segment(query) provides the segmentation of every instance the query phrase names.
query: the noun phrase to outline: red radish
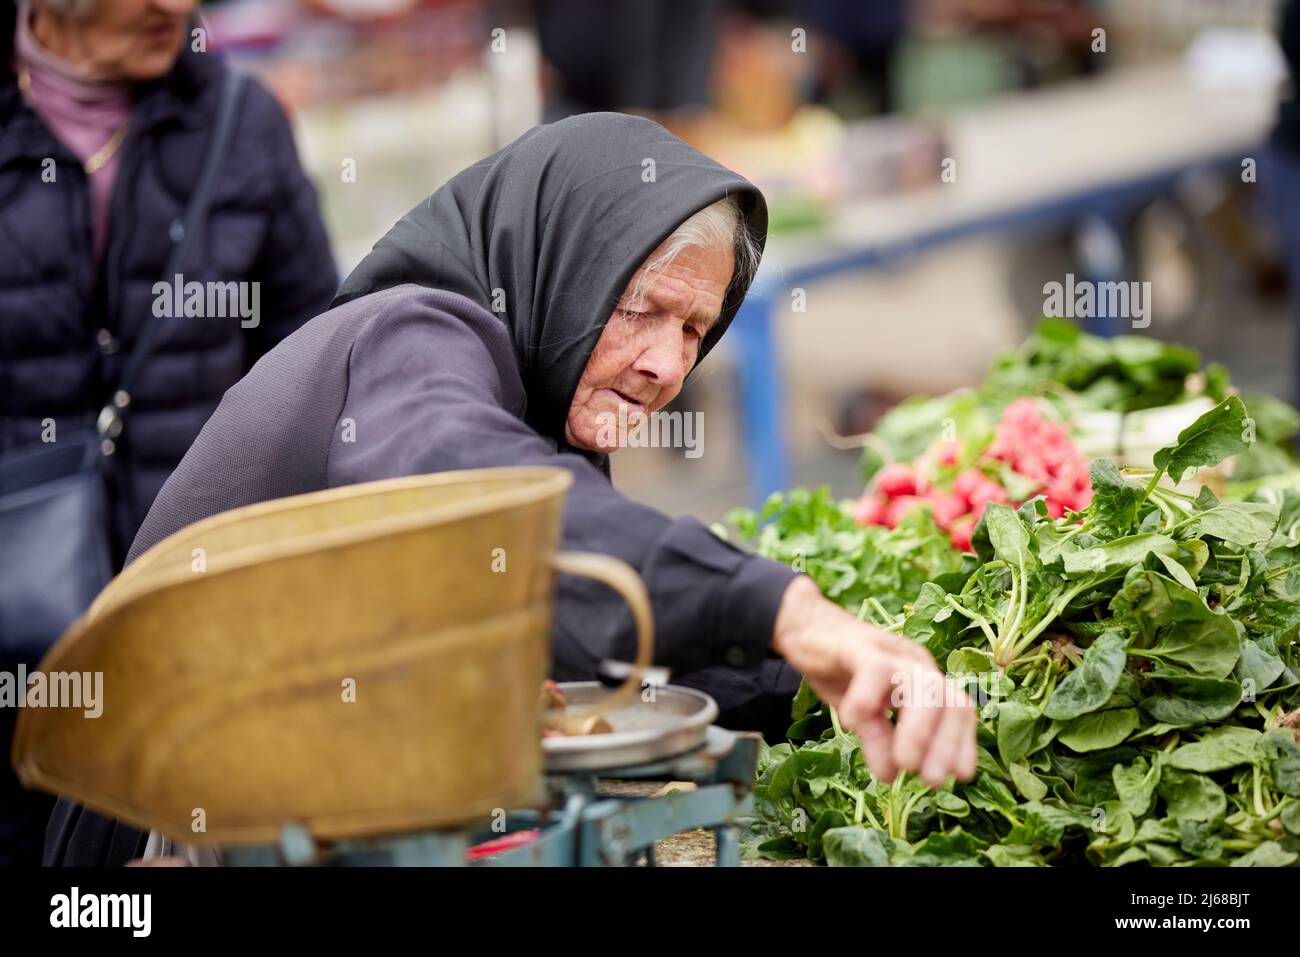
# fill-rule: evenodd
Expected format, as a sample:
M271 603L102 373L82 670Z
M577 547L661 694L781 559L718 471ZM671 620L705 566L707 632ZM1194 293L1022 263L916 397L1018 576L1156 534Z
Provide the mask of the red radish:
M950 540L954 547L966 551L972 551L970 540L976 522L974 516L965 516L954 522L949 530Z
M1076 490L1074 483L1062 477L1058 477L1047 486L1046 493L1049 498L1064 502L1068 500L1072 500L1075 496Z
M1074 454L1072 448L1054 443L1045 443L1041 450L1041 458L1045 465L1055 473L1061 466L1070 461Z
M1003 414L1003 422L1011 426L1026 427L1035 425L1041 418L1036 400L1029 398L1022 398L1014 401L1008 405Z
M1088 465L1075 457L1061 464L1055 472L1057 481L1075 488L1081 487L1086 485L1090 487Z
M933 503L933 515L936 522L941 528L946 528L955 520L967 513L968 509L966 501L955 495L936 493L931 496Z
M896 527L906 515L917 508L926 504L927 500L917 496L908 496L904 495L893 499L886 505L884 513L884 524L891 528Z
M876 489L888 497L907 496L917 494L917 482L915 473L907 466L900 463L891 463L881 468L876 477Z
M954 547L970 550L970 536L991 502L1016 507L1021 500L1012 500L1005 487L976 466L964 469L952 478L951 491L931 483L937 478L944 484L959 459L960 445L955 440L938 441L926 461L938 463L933 472L922 472L904 463L892 463L880 469L872 485L873 493L865 495L853 506L853 519L862 525L881 524L894 528L915 508L930 508L935 523L947 531ZM1087 461L1080 456L1062 425L1044 417L1037 399L1025 398L1013 402L1005 409L992 441L980 456L986 468L1002 461L1035 487L1033 495L1044 495L1047 514L1053 519L1087 508L1092 496Z
M984 474L977 469L971 468L959 473L953 483L953 490L954 494L968 501L971 495L985 480Z
M1000 432L994 440L985 450L984 455L990 458L1007 461L1011 460L1015 454L1014 444L1006 434Z
M1050 477L1050 473L1043 459L1033 451L1026 451L1013 465L1014 470L1039 482L1046 482Z
M883 524L886 500L883 496L876 495L874 496L864 495L856 503L853 510L853 518L859 525L876 525Z
M992 501L1001 504L1009 504L1009 499L1004 488L996 482L986 478L972 493L969 499L972 513L982 514L983 507Z

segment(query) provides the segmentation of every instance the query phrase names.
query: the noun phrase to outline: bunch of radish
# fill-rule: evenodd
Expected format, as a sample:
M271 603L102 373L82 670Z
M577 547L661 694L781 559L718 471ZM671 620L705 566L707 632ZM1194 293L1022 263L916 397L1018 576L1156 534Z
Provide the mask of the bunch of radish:
M996 476L1006 465L1023 479L1018 485L1034 489L1031 493L1020 497L1021 501L1044 494L1049 516L1059 518L1067 511L1082 511L1091 501L1088 461L1079 454L1063 428L1043 416L1035 400L1025 398L1014 401L1005 409L991 444L981 452L974 466L958 469L960 448L956 442L941 442L915 467L897 462L881 467L854 509L854 518L860 524L896 527L905 515L917 508L928 507L937 525L947 532L954 547L970 551L970 535L989 503L1019 505Z
M1034 399L1019 399L1010 404L1004 412L994 440L984 452L985 456L1007 462L1014 471L1038 483L1041 489L1033 494L1045 494L1049 517L1057 519L1066 511L1082 511L1090 504L1092 496L1089 461L1080 454L1061 426L1043 417Z

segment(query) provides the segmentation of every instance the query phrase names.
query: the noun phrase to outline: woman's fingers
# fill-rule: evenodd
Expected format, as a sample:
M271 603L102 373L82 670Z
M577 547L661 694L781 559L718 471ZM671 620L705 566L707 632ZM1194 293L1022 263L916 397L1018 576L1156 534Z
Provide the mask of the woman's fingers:
M898 766L908 771L919 772L945 717L944 700L944 678L933 665L926 667L914 662L908 662L894 677L894 701L899 709L894 745L894 759Z
M882 712L859 723L857 732L863 743L864 756L869 769L877 780L887 783L892 782L898 774L899 769L892 756L895 729Z
M862 739L864 756L872 773L881 781L892 781L898 770L893 758L895 729L885 716L891 689L890 675L891 669L883 658L873 655L861 660L840 703L839 714L842 724L846 724Z
M949 775L959 775L960 757L964 754L968 738L973 741L973 729L971 725L971 709L955 704L944 709L940 727L931 742L920 771L923 782L932 787L941 787Z
M950 774L965 779L973 774L976 754L974 709L967 695L948 681L927 652L911 643L890 635L882 636L869 663L871 698L875 708L872 727L874 758L864 742L864 753L875 775L883 780L891 780L899 769L919 773L929 786L940 787ZM897 716L895 728L885 716L885 708L892 708ZM879 697L882 688L888 687L888 702L882 702ZM881 747L893 740L888 755L880 753ZM865 726L866 713L859 713L859 721Z
M880 781L892 781L900 769L937 775L939 785L949 773L969 778L975 764L974 713L968 697L948 684L930 654L916 643L862 622L825 599L810 582L798 577L784 595L773 640L774 648L803 673L820 698L837 710L841 725L857 734L862 741L864 757L873 775ZM889 719L892 709L898 724Z
M970 710L970 731L965 740L962 754L959 760L958 779L963 780L968 780L972 778L977 770L978 756L976 733L978 725L978 717L973 704Z

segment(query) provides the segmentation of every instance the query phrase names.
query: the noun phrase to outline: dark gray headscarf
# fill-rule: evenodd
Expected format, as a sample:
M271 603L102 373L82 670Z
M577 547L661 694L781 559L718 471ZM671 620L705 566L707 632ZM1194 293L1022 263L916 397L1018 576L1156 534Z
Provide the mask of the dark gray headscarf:
M493 155L459 173L399 221L376 245L345 281L333 305L406 282L457 292L493 312L504 302L503 320L509 325L528 396L527 420L533 428L563 444L564 423L576 386L604 326L632 275L665 238L694 213L730 194L736 196L760 250L766 237L767 213L763 197L753 185L647 119L616 113L594 113L536 127ZM726 330L748 288L744 281L731 284L720 319L700 347L702 360Z

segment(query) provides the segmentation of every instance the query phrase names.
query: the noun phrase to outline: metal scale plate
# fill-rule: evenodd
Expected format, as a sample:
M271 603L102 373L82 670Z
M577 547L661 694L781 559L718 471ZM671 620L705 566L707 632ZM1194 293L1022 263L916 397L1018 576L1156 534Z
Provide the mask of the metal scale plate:
M718 707L710 696L688 688L671 686L656 686L650 702L641 694L624 706L604 715L614 730L600 734L545 738L542 743L547 772L595 771L649 764L686 753L703 745L708 728L718 715ZM610 692L600 682L572 682L558 685L569 704L577 706L595 705Z

